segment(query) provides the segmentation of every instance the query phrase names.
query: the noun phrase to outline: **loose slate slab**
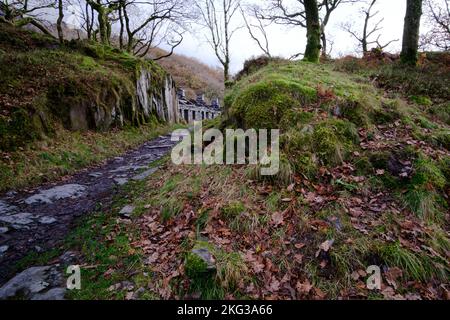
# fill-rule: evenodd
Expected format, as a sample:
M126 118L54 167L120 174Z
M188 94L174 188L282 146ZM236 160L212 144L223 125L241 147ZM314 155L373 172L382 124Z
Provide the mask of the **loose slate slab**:
M46 216L39 218L39 222L42 224L51 224L56 222L57 220L54 218Z
M142 173L135 176L132 179L136 181L141 181L146 179L147 178L151 175L158 170L157 166L156 168L152 168L143 172Z
M9 214L12 212L16 211L18 208L16 206L8 204L7 202L0 200L0 215L4 215Z
M135 207L130 205L126 205L128 206L123 207L121 211L119 213L121 216L129 218L134 211L135 209Z
M12 299L19 295L32 300L64 299L65 289L60 287L63 282L63 278L60 272L53 266L40 266L38 267L32 267L23 271L7 282L4 286L0 288L0 300Z
M16 225L27 225L33 222L33 215L30 213L20 213L16 214L7 216L0 216L0 221Z
M66 185L58 186L47 190L41 191L41 192L30 197L25 200L25 203L29 205L39 203L41 202L49 204L53 203L53 201L68 198L77 198L83 196L86 189L86 187L81 185L75 184L68 184Z

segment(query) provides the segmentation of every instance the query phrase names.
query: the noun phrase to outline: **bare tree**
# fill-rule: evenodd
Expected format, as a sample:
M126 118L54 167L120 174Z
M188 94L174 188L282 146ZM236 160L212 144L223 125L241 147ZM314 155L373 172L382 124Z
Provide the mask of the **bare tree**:
M169 54L170 56L176 47L181 44L183 37L183 32L180 28L184 18L183 8L188 1L182 0L153 0L149 1L131 0L119 0L119 18L121 25L120 38L122 43L122 35L125 31L127 38L125 49L138 55L143 56L147 54L151 48L161 45L165 42L165 44L171 47ZM129 16L131 12L134 12L133 17ZM143 15L138 13L143 11Z
M269 46L269 42L268 37L266 30L267 24L265 24L263 20L259 18L257 12L258 8L253 5L251 6L247 6L244 10L241 6L241 13L246 27L250 36L267 57L271 57ZM251 21L247 16L250 16Z
M430 29L427 33L422 36L420 47L424 49L437 49L445 51L450 51L450 0L425 0L424 11L425 23Z
M401 60L404 64L417 65L418 55L419 38L420 30L420 24L422 13L422 8L423 0L407 0L407 7L406 11L404 27L402 49L401 56Z
M55 2L52 0L41 0L33 2L31 5L28 0L13 0L11 3L7 0L0 0L0 9L3 13L3 16L0 16L0 22L10 24L18 27L22 27L26 25L30 24L37 28L44 33L48 35L53 37L49 30L47 29L39 18L39 13L43 10L51 8L55 8Z
M63 44L64 38L62 26L62 24L64 17L64 11L63 0L58 0L58 13L57 26L58 38L61 44L62 42Z
M196 4L201 20L200 24L206 28L208 32L207 40L214 51L217 58L223 67L224 71L224 79L226 83L230 78L230 63L231 59L230 54L230 43L234 34L240 27L232 27L232 21L240 6L239 0L203 0L196 3Z
M289 26L298 26L303 28L307 28L305 5L305 0L297 0L293 1L285 0L270 0L266 6L258 8L257 14L260 19L271 21L277 24ZM320 26L320 35L322 55L326 55L329 51L327 37L326 28L331 18L333 12L341 5L356 2L358 0L319 0L317 4L318 5Z
M398 39L388 41L388 42L384 44L380 43L381 33L379 33L382 29L381 25L384 20L384 18L379 19L372 27L370 24L371 20L379 14L379 11L373 12L374 7L378 0L370 0L367 8L363 8L362 11L364 15L364 22L363 27L361 33L357 32L352 24L348 23L341 25L342 29L351 34L359 43L365 56L369 51L369 46L375 44L377 48L383 50L387 47L394 42L399 41ZM376 35L376 39L372 38Z
M70 14L76 15L79 25L80 29L84 31L86 34L87 39L93 39L95 22L95 15L94 10L89 4L89 3L84 0L68 0L68 3L74 7L78 7L79 8Z

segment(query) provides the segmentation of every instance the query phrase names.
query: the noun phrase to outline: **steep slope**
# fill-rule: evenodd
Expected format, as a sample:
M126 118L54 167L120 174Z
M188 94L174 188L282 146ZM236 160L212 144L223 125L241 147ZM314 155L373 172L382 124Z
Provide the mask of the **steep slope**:
M209 99L213 99L218 98L222 101L224 95L223 70L215 69L194 58L189 57L179 54L174 54L171 56L158 61L173 77L179 87L184 88L189 99L195 99L197 94L203 93ZM153 56L159 56L165 52L160 49L155 49L152 53Z
M117 154L160 133L158 126L176 123L178 119L178 103L174 80L159 64L137 58L113 48L86 41L72 41L62 46L56 40L31 31L18 29L2 24L0 30L0 149L2 155L0 162L0 190L6 190L33 182L45 181Z
M35 33L23 31L2 25L0 33L1 61L0 100L2 104L2 115L0 126L2 137L0 147L5 150L22 146L27 142L46 134L52 133L55 122L61 123L65 128L73 130L107 130L115 126L120 127L127 123L138 125L149 121L153 118L161 121L176 122L178 117L175 87L172 78L159 66L151 62L138 59L112 48L85 42L71 42L69 46L63 48L54 40Z

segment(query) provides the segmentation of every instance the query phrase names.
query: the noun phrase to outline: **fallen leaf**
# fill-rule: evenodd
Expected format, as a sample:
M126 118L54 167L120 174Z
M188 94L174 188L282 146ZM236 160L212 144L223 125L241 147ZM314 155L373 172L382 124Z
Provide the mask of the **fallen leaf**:
M284 221L283 214L280 212L276 212L272 214L272 223L276 226L277 226L284 223Z
M310 280L306 280L304 283L298 282L297 281L296 287L297 291L302 295L306 295L310 293L310 292L313 287L309 281Z
M334 239L330 239L332 240L328 240L322 243L319 247L319 248L325 252L328 252L333 244L334 243Z

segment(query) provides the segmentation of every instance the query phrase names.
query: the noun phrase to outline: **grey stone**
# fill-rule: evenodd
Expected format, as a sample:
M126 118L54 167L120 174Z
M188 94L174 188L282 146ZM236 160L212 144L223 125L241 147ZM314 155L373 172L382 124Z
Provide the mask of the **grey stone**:
M16 206L8 204L7 202L0 200L0 213L1 215L5 215L15 211L18 209Z
M110 170L110 173L116 173L128 171L136 171L144 169L146 169L149 167L141 166L132 165L128 165L126 166L122 166L115 169L114 170Z
M140 299L140 298L145 292L146 291L145 288L141 287L139 288L133 293L132 300L136 300Z
M9 248L9 246L5 245L1 246L0 247L0 256L4 254Z
M51 204L53 201L68 198L77 198L83 196L86 189L84 186L76 184L68 184L66 185L58 186L47 190L41 191L41 192L30 197L25 200L25 203L29 205L42 202L44 203Z
M215 265L215 261L212 254L210 252L207 248L195 248L197 249L193 249L191 252L196 255L204 261L207 265L207 269L209 270L213 270L216 268Z
M338 105L336 105L333 109L333 115L337 117L340 117L342 115L342 111L340 106Z
M5 227L0 227L0 234L4 234L8 232L9 230L9 228Z
M126 217L130 217L133 212L135 209L135 207L130 205L126 205L128 206L123 207L119 213L122 216Z
M136 181L140 181L144 180L150 176L151 175L159 169L157 168L152 168L150 169L145 171L133 177L132 179Z
M12 224L11 227L16 230L29 230L30 228L29 226L25 225Z
M30 299L33 300L64 300L65 298L66 289L64 288L53 288L46 292L41 294L36 294Z
M39 218L39 222L42 224L51 224L56 222L57 220L54 218L46 216Z
M8 191L6 194L7 197L13 197L18 193L15 191Z
M16 226L27 225L33 222L32 217L33 219L33 215L30 213L20 213L16 214L7 216L0 216L0 221L12 224Z
M55 288L60 288L63 283L63 277L61 272L57 270L58 265L53 266L45 266L31 267L16 275L0 288L0 300L5 299L9 299L19 297L26 299L55 299L61 296L61 290L52 290Z
M77 259L77 255L75 252L71 251L65 251L59 258L59 262L60 260L61 264L66 266L75 264L75 263Z
M102 174L104 173L97 172L95 173L90 173L89 176L93 178L98 178L104 175Z
M114 178L114 182L120 186L125 185L127 182L128 184L128 179L126 178Z
M46 277L46 273L51 269L48 265L43 267L33 267L26 270L20 273L10 280L2 287L0 289L0 299L5 299L12 298L20 294L24 294L29 296L42 291L46 289L49 285L49 283L45 281Z

